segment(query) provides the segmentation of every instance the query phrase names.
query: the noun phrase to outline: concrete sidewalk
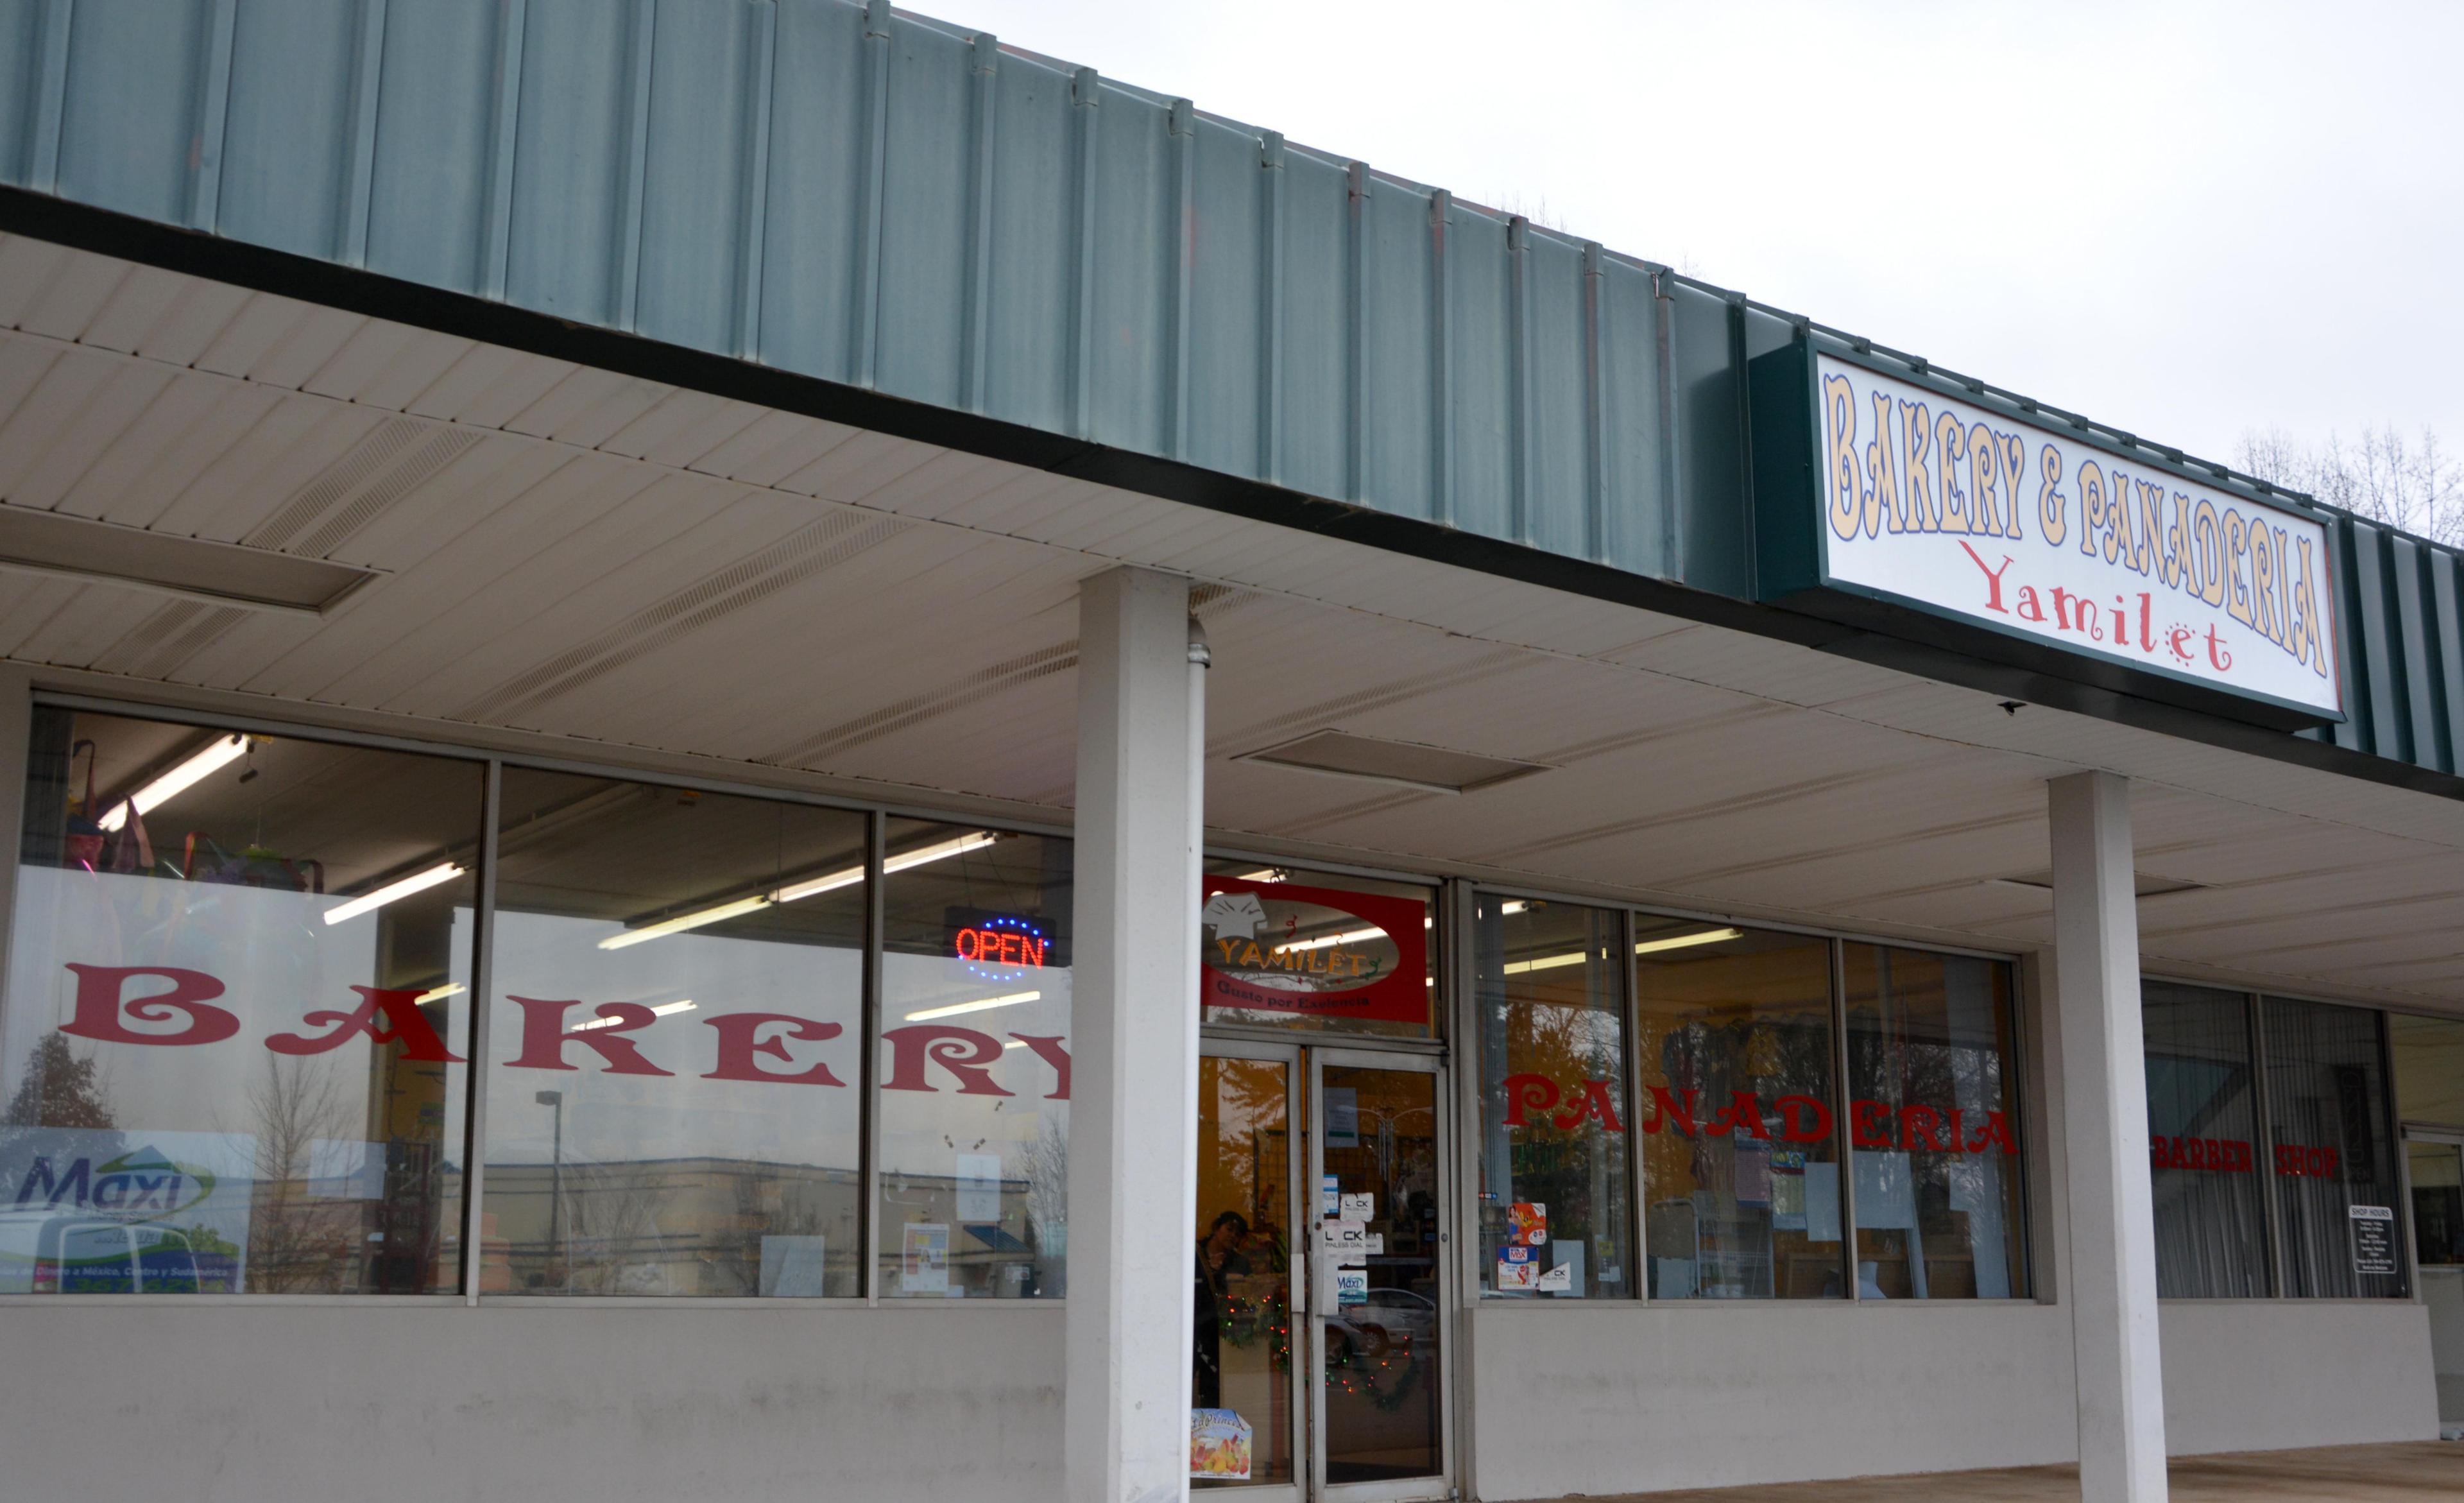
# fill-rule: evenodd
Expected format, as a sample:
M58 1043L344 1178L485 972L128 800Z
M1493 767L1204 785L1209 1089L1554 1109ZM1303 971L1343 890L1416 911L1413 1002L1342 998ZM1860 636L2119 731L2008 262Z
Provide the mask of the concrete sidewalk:
M2169 1466L2171 1503L2239 1503L2255 1498L2305 1503L2424 1503L2432 1499L2464 1499L2464 1443L2420 1442L2177 1458ZM1578 1503L2077 1503L2080 1492L2075 1465L1811 1482L1780 1486L1684 1491L1588 1497Z

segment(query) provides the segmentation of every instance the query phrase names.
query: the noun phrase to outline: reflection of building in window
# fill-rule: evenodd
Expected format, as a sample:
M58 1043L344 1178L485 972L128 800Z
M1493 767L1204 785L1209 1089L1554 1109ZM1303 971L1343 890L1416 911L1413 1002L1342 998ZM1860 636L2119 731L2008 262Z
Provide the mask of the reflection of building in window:
M2257 1171L2256 1094L2247 996L2150 981L2142 989L2158 1288L2161 1297L2263 1297L2270 1289L2261 1178Z
M99 1260L81 1273L54 1258L49 1287L127 1292L369 1293L447 1291L458 1286L460 1083L481 773L477 763L38 706L33 718L7 1025L39 1037L1 1082L13 1130L0 1130L0 1179L50 1184L11 1216L45 1219L28 1237L91 1249Z
M1493 1293L1529 1290L1522 1297L1610 1297L1625 1295L1632 1258L1625 1045L1624 917L1615 911L1530 899L1483 899L1475 913L1476 995L1483 1100L1481 1231L1483 1286Z
M851 1274L858 1242L855 1213L862 1177L851 1170L740 1160L686 1158L639 1161L490 1164L487 1183L488 1224L481 1252L482 1291L606 1295L816 1296L831 1293L831 1270Z
M1639 1123L1644 1158L1645 1234L1652 1298L1837 1298L1842 1293L1840 1221L1834 1133L1830 945L1815 938L1646 918L1638 930Z
M1885 1298L2009 1297L2026 1289L2019 1230L2021 1187L2016 1155L2011 972L2001 961L1852 942L1843 947L1852 1139L1857 1163L1856 1201L1860 1282L1870 1262L1874 1283Z

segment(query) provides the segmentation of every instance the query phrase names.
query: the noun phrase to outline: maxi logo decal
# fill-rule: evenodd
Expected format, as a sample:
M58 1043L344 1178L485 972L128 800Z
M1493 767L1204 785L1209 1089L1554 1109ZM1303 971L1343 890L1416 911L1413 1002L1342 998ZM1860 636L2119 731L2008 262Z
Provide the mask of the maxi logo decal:
M2325 531L2318 522L2208 487L1824 355L1818 358L1825 573L1830 582L1859 586L2066 648L2332 714L2341 709Z
M151 1047L194 1047L220 1044L241 1033L241 1018L214 1002L228 990L222 981L201 970L165 966L101 966L69 962L77 983L72 1017L58 1031L99 1043ZM661 1021L650 1007L624 1001L591 1006L596 1022L572 1024L567 1016L585 1002L506 996L520 1012L520 1050L502 1067L572 1072L575 1045L597 1056L602 1073L672 1077L629 1036ZM400 1047L406 1060L460 1064L420 1006L416 990L351 986L362 1001L353 1010L319 1009L306 1013L302 1023L319 1033L275 1032L261 1040L266 1050L293 1056L322 1054L359 1038ZM699 1078L774 1084L846 1086L826 1062L798 1070L786 1041L824 1042L841 1037L844 1025L784 1013L740 1010L699 1019L717 1034L715 1066ZM950 1024L923 1023L884 1030L880 1037L892 1052L883 1090L938 1093L931 1067L936 1065L960 1094L1011 1096L990 1072L1010 1047L992 1034ZM1051 1067L1055 1084L1045 1099L1068 1099L1072 1065L1065 1036L1012 1033L1009 1038ZM131 995L131 984L169 983ZM133 1020L162 1030L144 1031L128 1027ZM781 1061L787 1069L763 1065L762 1058Z

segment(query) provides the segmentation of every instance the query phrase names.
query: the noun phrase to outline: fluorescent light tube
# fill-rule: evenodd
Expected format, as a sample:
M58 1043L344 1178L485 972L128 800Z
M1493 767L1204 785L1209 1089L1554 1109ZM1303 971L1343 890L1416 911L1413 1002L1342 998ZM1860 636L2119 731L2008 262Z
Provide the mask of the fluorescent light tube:
M772 895L760 895L683 915L612 936L600 941L598 947L606 950L617 950L665 936L696 928L757 911L773 903Z
M928 1008L905 1014L905 1021L915 1022L989 1009L1039 1000L1042 994L1038 989L990 998Z
M1508 962L1504 968L1504 974L1514 975L1583 963L1590 958L1586 950L1541 957L1529 961Z
M441 1000L463 993L467 988L461 984L447 984L429 989L414 999L414 1004L425 1004Z
M655 1016L666 1016L698 1009L696 1003L690 999L651 1006L650 1010ZM622 1020L615 1018L595 1018L591 1021L576 1025L568 1033L614 1027Z
M884 873L898 873L925 864L987 847L995 843L998 837L989 831L975 831L963 836L887 858L884 865Z
M246 753L248 737L237 734L220 739L150 782L127 799L121 801L97 822L107 831L117 831L124 826L133 806L140 812L151 811Z
M988 831L979 831L886 859L884 873L896 873L995 844L998 837ZM783 903L855 885L863 880L864 868L854 866L783 887L771 894L773 900Z
M791 902L830 891L855 885L863 880L864 869L859 865L784 886L772 892L715 906L630 930L598 942L601 949L613 950L735 917L771 904ZM990 831L977 831L887 859L885 873L896 873L991 845L999 838Z
M1384 930L1376 928L1367 928L1288 942L1274 947L1274 954L1311 950L1386 937Z
M770 895L773 900L783 903L855 885L863 880L864 868L856 866L783 887Z
M458 877L466 870L458 864L448 862L418 873L328 910L322 916L324 924L333 925L349 920L392 902Z
M1639 942L1635 947L1635 953L1639 955L1734 939L1742 937L1743 931L1734 926Z

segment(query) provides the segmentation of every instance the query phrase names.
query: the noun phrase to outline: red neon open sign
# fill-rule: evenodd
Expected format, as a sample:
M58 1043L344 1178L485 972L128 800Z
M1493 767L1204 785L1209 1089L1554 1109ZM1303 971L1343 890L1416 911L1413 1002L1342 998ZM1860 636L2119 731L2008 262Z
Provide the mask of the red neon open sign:
M1023 920L995 918L980 925L964 926L956 931L953 947L958 959L983 965L1009 967L1044 967L1050 940Z

